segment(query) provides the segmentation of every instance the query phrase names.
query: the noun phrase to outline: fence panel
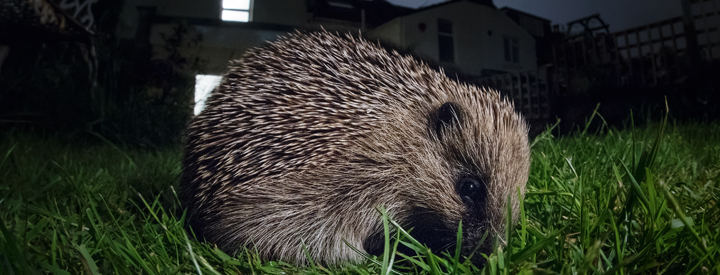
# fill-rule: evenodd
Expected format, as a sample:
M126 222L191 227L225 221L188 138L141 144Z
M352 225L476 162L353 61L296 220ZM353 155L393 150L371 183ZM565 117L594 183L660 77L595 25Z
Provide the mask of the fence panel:
M546 75L539 72L519 72L517 73L509 73L496 75L479 79L476 84L493 88L499 91L505 96L514 102L515 108L525 116L529 120L547 120L550 116L550 111L549 97L550 93Z

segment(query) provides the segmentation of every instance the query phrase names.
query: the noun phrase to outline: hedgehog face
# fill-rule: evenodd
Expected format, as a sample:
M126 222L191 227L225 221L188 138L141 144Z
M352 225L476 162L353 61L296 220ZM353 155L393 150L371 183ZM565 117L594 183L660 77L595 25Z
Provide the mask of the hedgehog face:
M411 234L436 252L454 249L458 225L462 220L463 228L462 253L467 256L476 251L474 261L481 262L480 252L491 253L493 242L498 241L502 245L509 203L513 218L517 217L521 197L524 193L529 167L529 151L526 125L507 102L493 96L500 97L494 92L478 90L456 94L454 99L432 105L425 121L418 124L416 135L423 136L418 143L406 142L402 143L405 148L395 154L411 154L406 158L409 176L404 186L405 191L400 191L406 204L405 213L401 214L407 227L412 228ZM476 97L469 94L487 92L486 97ZM395 129L388 131L402 131Z
M436 161L446 167L444 174L436 184L449 186L451 188L438 188L437 198L442 198L444 205L439 204L425 208L417 209L410 222L417 228L417 236L437 251L454 247L458 222L463 221L463 254L467 256L474 251L486 253L491 252L493 241L505 242L501 238L504 234L506 218L516 219L519 206L519 201L524 193L529 167L529 152L526 126L516 113L507 111L513 109L506 106L498 107L497 103L508 104L500 99L494 104L487 104L481 99L458 92L457 98L440 105L430 116L431 137L427 146L438 152ZM476 93L485 92L462 86ZM483 257L477 256L472 260L480 261ZM507 213L508 203L512 213ZM444 209L439 211L432 209ZM452 213L447 209L453 209Z

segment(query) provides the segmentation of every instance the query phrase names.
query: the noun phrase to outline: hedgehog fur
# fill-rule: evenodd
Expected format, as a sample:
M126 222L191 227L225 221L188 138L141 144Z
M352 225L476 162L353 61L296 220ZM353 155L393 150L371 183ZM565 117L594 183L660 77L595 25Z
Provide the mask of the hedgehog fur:
M240 59L232 62L221 84L207 100L205 109L193 119L187 131L181 186L181 199L188 212L188 223L197 235L230 252L246 247L256 249L263 258L303 264L311 257L314 261L330 265L360 261L363 257L352 248L372 253L382 252L382 222L377 208L385 208L391 217L436 251L453 247L459 222L463 224L463 255L478 247L487 250L491 241L479 242L486 234L502 243L507 205L516 213L525 190L529 167L528 129L524 119L514 111L513 105L496 91L458 82L422 62L351 34L335 34L322 31L313 33L292 33L262 47L251 49Z

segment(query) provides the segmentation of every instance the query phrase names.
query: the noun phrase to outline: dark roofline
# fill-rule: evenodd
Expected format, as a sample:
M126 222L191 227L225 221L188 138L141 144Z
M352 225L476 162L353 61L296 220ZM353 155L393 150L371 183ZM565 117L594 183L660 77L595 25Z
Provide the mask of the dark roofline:
M418 9L416 9L406 14L402 15L403 16L409 15L421 12L427 10L432 9L454 3L466 1L474 3L483 5L487 5L494 8L498 8L493 4L491 0L489 4L485 2L489 1L487 0L451 0L447 1L428 6L423 7Z
M506 6L499 9L502 11L510 11L518 13L543 21L550 23L551 21L551 20L526 12Z
M308 12L312 13L312 18L323 18L351 22L359 25L361 22L361 11L365 10L365 23L368 28L373 28L414 11L414 9L402 6L398 6L384 0L346 0L338 1L349 5L352 7L343 8L335 7L329 3L334 0L314 0L308 6Z

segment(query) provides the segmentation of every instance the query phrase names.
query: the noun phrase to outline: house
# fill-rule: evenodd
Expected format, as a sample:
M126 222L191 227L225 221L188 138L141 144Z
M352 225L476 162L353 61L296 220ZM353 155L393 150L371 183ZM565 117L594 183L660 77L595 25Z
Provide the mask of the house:
M537 62L538 66L546 65L552 62L552 50L553 34L551 28L551 21L548 19L512 8L508 7L499 8L507 16L531 34L535 40L536 48Z
M176 22L185 22L191 26L191 31L201 35L200 50L194 50L203 59L209 61L203 71L210 73L222 73L228 60L240 57L245 50L296 28L315 29L321 26L326 29L349 30L368 29L368 35L385 41L398 47L408 49L423 57L430 59L472 75L481 75L502 72L529 71L537 68L535 45L533 35L507 15L505 11L496 9L491 0L453 0L415 10L398 7L381 0L326 0L308 1L286 0L227 0L205 1L183 0L127 0L123 8L117 30L118 36L136 40L148 39L151 44L156 45L161 42L161 34L168 33Z
M454 0L422 8L405 15L397 17L370 31L369 35L397 47L409 50L422 57L436 62L445 67L451 68L472 76L483 76L511 72L533 71L537 69L537 62L535 40L531 34L500 10L495 7L491 0Z
M206 1L184 0L127 0L124 5L117 28L117 36L133 43L150 47L155 57L162 57L164 53L164 40L178 30L178 24L185 24L183 39L202 37L195 43L188 43L180 50L183 55L203 60L203 64L196 70L196 105L201 106L205 96L218 82L229 60L239 58L247 49L275 39L280 35L298 28L350 31L362 30L370 37L413 52L422 58L430 60L450 69L472 77L479 77L512 72L533 71L537 69L535 42L533 35L493 5L492 0L453 0L419 9L412 9L395 6L383 0L319 0L309 1L287 0L226 0Z
M239 58L247 49L261 44L305 24L311 17L304 1L288 0L234 0L199 1L189 0L127 0L123 8L117 30L118 37L134 40L137 44L147 40L153 47L156 53L162 54L162 38L170 33L177 24L182 23L187 25L188 29L187 37L198 35L202 38L196 47L186 50L185 54L194 56L205 61L200 73L211 74L221 74L226 68L228 60ZM229 9L223 9L223 2Z
M304 1L290 0L224 0L206 1L184 0L126 0L121 12L116 34L119 38L124 39L141 47L145 45L150 48L154 56L161 58L166 52L164 40L175 32L179 23L186 27L181 35L184 42L180 51L184 57L202 60L202 64L191 73L195 74L195 113L199 113L208 95L220 82L229 60L240 58L246 50L276 38L299 27L307 28L314 21L313 8ZM195 44L191 41L195 36L200 38ZM342 25L332 29L343 29Z

